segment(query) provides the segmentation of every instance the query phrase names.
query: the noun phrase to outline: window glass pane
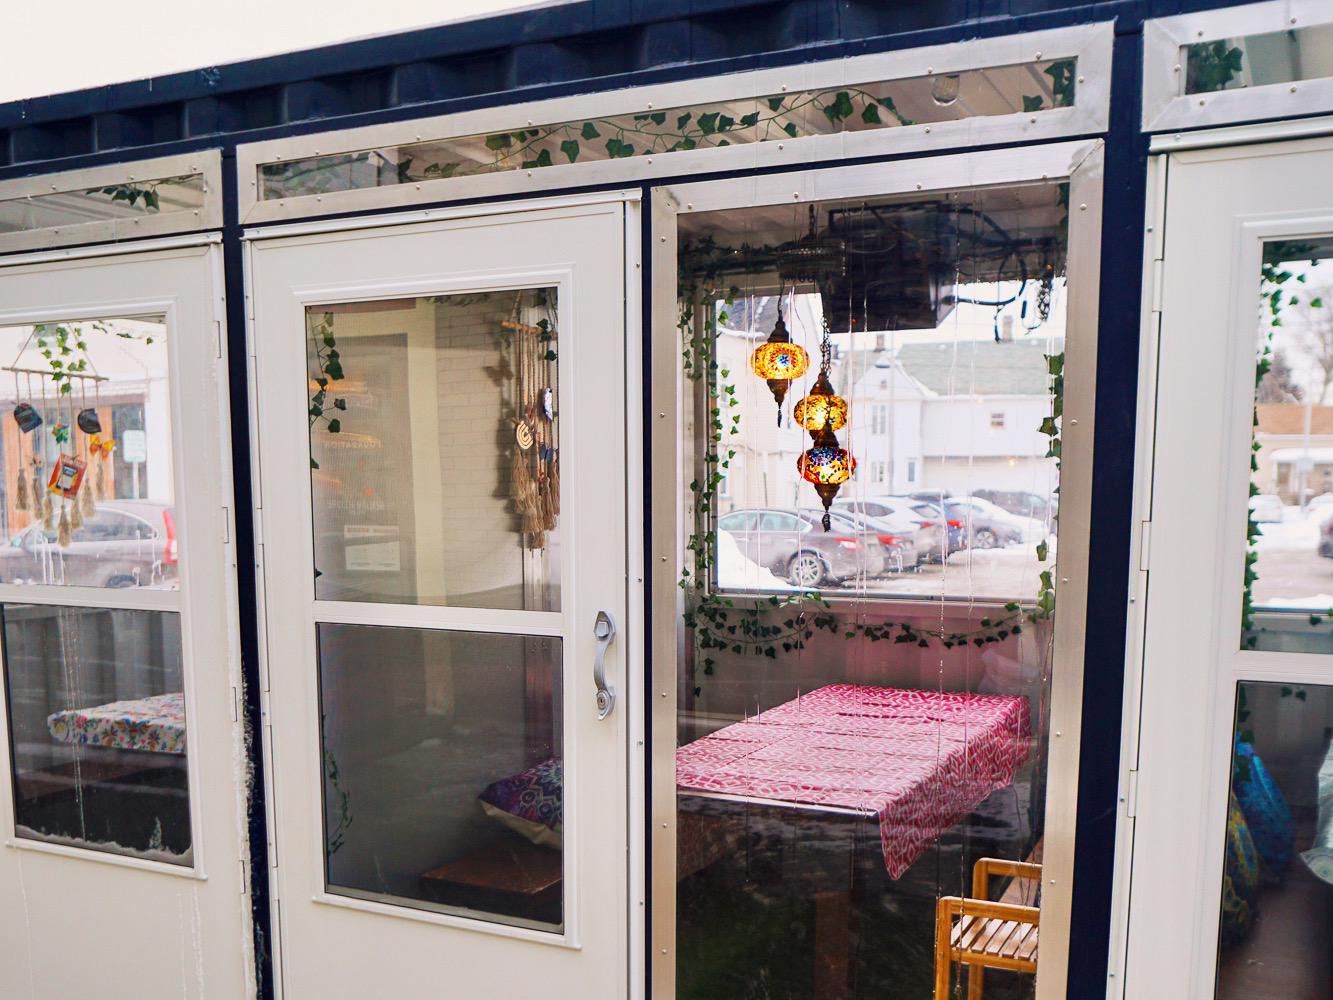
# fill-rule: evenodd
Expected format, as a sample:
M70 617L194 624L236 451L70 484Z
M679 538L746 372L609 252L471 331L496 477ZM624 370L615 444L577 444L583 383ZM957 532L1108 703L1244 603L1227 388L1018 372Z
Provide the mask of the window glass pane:
M1071 106L1075 103L1076 59L1064 58L961 72L724 101L592 119L538 125L513 132L480 134L263 164L259 168L259 200L372 188L505 171L760 142L1039 111Z
M0 406L7 411L0 436L0 513L5 541L0 541L0 581L5 583L169 589L179 588L179 552L174 503L174 472L167 329L161 316L0 327Z
M562 840L561 642L559 638L320 624L318 630L324 777L326 878L329 892L546 929L559 929L563 923Z
M1261 306L1257 324L1257 365L1248 518L1248 544L1241 644L1252 649L1333 652L1328 630L1321 626L1333 609L1333 239L1296 240L1266 243L1261 282Z
M1333 868L1333 686L1246 682L1238 685L1231 788L1225 834L1225 849L1219 928L1217 1000L1246 1000L1257 997L1327 997L1333 976L1333 924L1327 903Z
M143 218L161 214L191 212L197 215L204 205L205 187L202 173L166 178L0 200L0 233L13 232L74 225L93 221Z
M677 997L940 997L960 995L963 979L985 996L1031 996L1044 824L1060 420L1063 409L1066 188L1052 184L952 192L929 199L882 198L680 215L679 279L684 395L694 403L681 430L691 522L681 580L685 612L677 695ZM984 901L1010 915L1017 964L1001 969L936 962L936 927L964 936ZM805 371L790 372L795 344L806 353ZM729 494L711 489L725 469Z
M192 865L185 722L179 614L166 612L7 604L3 606L6 686L15 795L15 830L19 837L183 865Z
M1333 25L1321 24L1268 33L1189 44L1181 48L1181 60L1185 68L1183 85L1185 94L1210 93L1228 90L1333 77Z
M316 594L319 599L552 611L560 609L558 374L555 288L533 289L316 306L308 310L311 475L314 512Z

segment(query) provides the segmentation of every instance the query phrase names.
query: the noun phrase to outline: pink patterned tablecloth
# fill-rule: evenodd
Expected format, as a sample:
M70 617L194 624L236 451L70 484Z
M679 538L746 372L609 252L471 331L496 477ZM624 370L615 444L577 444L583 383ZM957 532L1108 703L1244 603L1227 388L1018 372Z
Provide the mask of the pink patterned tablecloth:
M677 749L677 784L681 790L722 794L769 802L848 808L878 817L884 861L891 878L899 878L942 831L956 824L992 792L1011 783L1017 769L1027 758L1030 732L1029 708L1026 698L831 684Z

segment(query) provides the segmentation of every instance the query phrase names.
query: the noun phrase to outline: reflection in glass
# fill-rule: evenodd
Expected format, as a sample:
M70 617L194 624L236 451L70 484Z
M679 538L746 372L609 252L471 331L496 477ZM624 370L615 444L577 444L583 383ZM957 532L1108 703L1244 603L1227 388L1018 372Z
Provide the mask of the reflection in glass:
M1075 104L1076 59L1069 58L990 68L937 77L928 76L660 110L645 109L640 113L539 125L515 131L425 141L398 146L262 164L258 167L260 200L354 190L497 172L715 147L1048 110Z
M186 737L179 614L164 612L4 604L5 674L15 795L16 834L20 837L182 865L192 865L190 810L187 782Z
M1261 310L1257 322L1257 369L1248 514L1250 547L1247 556L1242 644L1250 648L1297 651L1333 649L1323 622L1333 608L1333 239L1267 242L1261 279Z
M1063 392L1066 190L1055 183L904 199L884 198L682 214L679 223L679 324L684 356L686 506L695 516L682 541L683 636L677 693L676 994L679 998L925 998L961 995L962 982L988 997L1030 995L1043 838L1060 419ZM992 876L979 895L1028 920L1013 937L1028 970L965 971L958 961L936 962L936 933L963 935L953 898L974 898L973 873L981 862ZM856 472L831 501L828 532L814 488L800 478L797 461L818 429L802 425L810 395L837 399L838 440L856 457ZM780 320L813 360L774 413L774 394L746 360Z
M483 633L322 624L318 625L327 885L330 892L556 930L563 922L562 851L561 639Z
M178 589L180 556L174 502L174 472L167 329L161 316L0 327L0 470L0 517L4 539L0 544L0 582L89 587Z
M0 233L58 227L105 220L134 219L163 214L191 211L196 213L203 208L205 191L203 175L196 174L160 179L0 200Z
M1217 1000L1246 1000L1257 997L1327 997L1333 980L1333 934L1328 901L1333 872L1333 686L1248 682L1238 684L1230 798L1225 833L1225 854L1220 905Z
M1279 31L1191 44L1182 46L1182 62L1185 67L1184 94L1198 94L1333 77L1333 25L1322 24Z
M556 292L551 288L316 306L308 310L308 384L316 585L318 599L559 611L560 506Z

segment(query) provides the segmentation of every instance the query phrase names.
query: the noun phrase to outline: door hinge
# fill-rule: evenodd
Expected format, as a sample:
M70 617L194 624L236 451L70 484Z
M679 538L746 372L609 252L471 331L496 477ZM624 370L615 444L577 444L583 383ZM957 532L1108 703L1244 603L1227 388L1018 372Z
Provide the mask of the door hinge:
M1138 769L1132 769L1127 772L1127 779L1124 799L1126 816L1130 818L1136 818L1138 779Z
M215 346L216 352L215 357L220 360L223 356L222 335L222 320L214 320L215 330Z
M1147 572L1149 568L1150 545L1151 529L1151 521L1143 521L1141 524L1139 569L1143 572Z

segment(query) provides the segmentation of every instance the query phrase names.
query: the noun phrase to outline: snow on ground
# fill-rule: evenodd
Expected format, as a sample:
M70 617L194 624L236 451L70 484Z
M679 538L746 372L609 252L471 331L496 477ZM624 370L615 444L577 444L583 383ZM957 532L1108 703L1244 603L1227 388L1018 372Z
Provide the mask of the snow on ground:
M798 589L789 583L776 577L772 572L748 559L741 551L732 535L720 529L717 533L717 564L718 584L720 588L769 591L789 591Z
M1259 523L1260 534L1255 543L1256 552L1275 551L1295 551L1316 552L1319 542L1321 522L1331 513L1326 509L1317 508L1309 514L1280 522Z

